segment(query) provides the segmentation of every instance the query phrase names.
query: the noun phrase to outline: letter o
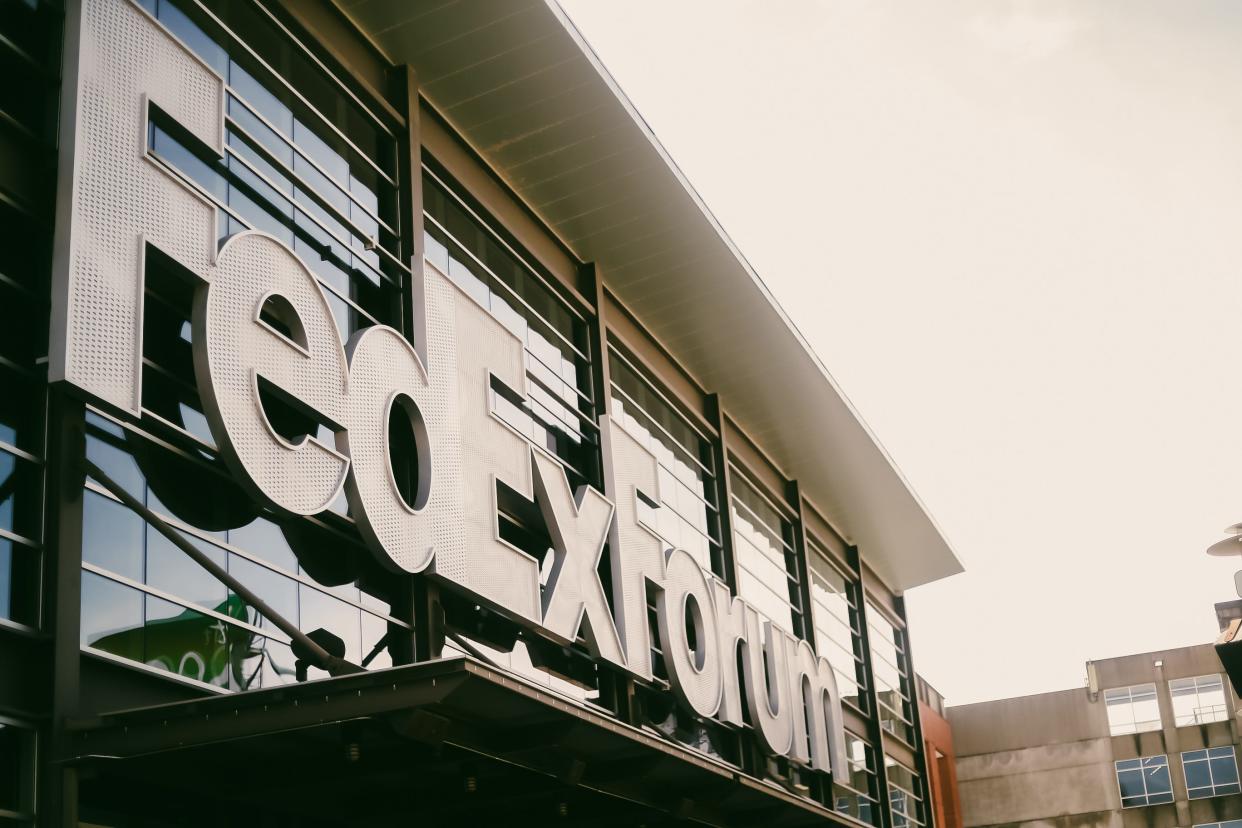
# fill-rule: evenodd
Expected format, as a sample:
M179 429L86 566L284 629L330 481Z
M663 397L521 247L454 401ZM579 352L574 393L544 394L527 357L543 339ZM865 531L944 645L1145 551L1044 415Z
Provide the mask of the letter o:
M722 675L720 653L717 644L716 616L705 574L693 557L687 551L677 549L669 551L663 587L657 598L659 633L671 684L677 696L691 712L704 717L714 716L719 706L722 690ZM696 646L692 648L687 635L687 620L693 625Z

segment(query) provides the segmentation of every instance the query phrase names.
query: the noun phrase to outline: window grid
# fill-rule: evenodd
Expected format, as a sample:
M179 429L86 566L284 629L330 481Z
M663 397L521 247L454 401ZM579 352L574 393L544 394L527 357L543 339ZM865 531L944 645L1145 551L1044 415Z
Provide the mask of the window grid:
M1228 711L1222 678L1218 673L1188 678L1173 679L1168 682L1173 711L1175 726L1180 727L1228 720Z
M671 545L689 551L703 567L724 580L717 476L712 453L712 442L669 402L665 396L643 372L615 348L610 350L610 375L612 379L613 419L656 457L659 471L661 511L655 515L661 536Z
M756 486L734 465L731 479L733 528L738 585L737 594L751 602L759 611L797 636L807 637L796 548L794 544L794 521L788 511L780 508Z
M880 818L878 803L878 782L874 749L867 741L846 730L847 760L849 767L849 780L835 780L833 787L833 810L869 824L878 825Z
M1213 748L1182 752L1181 756L1188 794L1189 799L1205 798L1242 792L1239 782L1234 746L1223 746Z
M1146 683L1124 687L1106 689L1104 694L1110 734L1115 736L1159 730L1162 725L1154 683Z
M526 354L526 389L493 388L492 399L497 415L537 445L548 450L564 463L573 487L587 483L601 488L599 439L593 372L596 368L587 319L550 280L492 227L493 222L473 209L451 184L429 167L423 167L426 256L462 290L523 341Z
M1173 802L1173 796L1167 755L1159 755L1126 760L1115 761L1115 772L1123 808L1135 807Z
M911 746L914 741L913 691L904 639L904 629L879 609L872 601L868 600L866 612L871 650L871 665L882 728Z
M858 586L857 581L840 569L813 535L807 533L808 569L811 581L812 616L817 654L828 659L837 675L842 700L865 712L867 708L866 697L866 672L861 640L857 602Z
M893 828L921 828L925 823L922 793L923 789L922 778L912 770L900 762L886 755L885 759L886 773L889 785L889 799L892 816Z
M1216 822L1193 824L1193 828L1242 828L1242 819L1236 819Z

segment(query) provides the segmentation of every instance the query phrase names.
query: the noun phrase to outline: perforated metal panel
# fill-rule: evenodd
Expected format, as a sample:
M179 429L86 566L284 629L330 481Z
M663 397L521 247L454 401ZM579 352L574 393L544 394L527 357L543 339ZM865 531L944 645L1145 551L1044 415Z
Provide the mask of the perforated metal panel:
M209 203L176 180L145 154L148 104L158 105L218 155L223 149L223 80L130 0L82 0L76 91L75 123L66 124L61 170L62 213L58 219L50 355L50 379L65 380L122 409L136 414L140 407L143 253L146 242L158 247L205 279L216 254L216 212Z
M410 344L397 331L380 325L357 332L348 343L349 372L348 429L338 435L338 445L352 460L346 488L352 515L381 562L407 572L420 572L430 564L436 548L444 544L449 528L434 509L428 508L432 492L453 476L452 445L432 447L434 434L438 438L442 423L433 418L438 414L426 369ZM407 503L397 485L392 469L389 422L394 409L405 413L414 432L418 467L418 486L413 503ZM433 430L429 430L423 411L431 413Z
M499 538L497 485L498 480L528 500L533 498L529 443L492 413L492 377L512 389L525 389L524 353L521 341L429 263L425 268L425 282L428 370L431 381L427 415L429 430L436 434L432 455L442 450L460 459L457 479L438 479L432 495L434 509L455 530L448 543L437 548L432 572L462 587L480 599L537 622L540 618L539 565L534 558Z
M313 274L288 248L272 237L253 230L232 236L222 250L210 283L201 286L195 300L193 350L200 397L213 433L239 478L250 485L253 494L290 513L309 515L324 511L338 495L349 467L349 458L311 434L296 445L276 434L260 400L260 380L273 384L298 405L308 407L339 431L347 424L348 365L330 308ZM265 304L271 297L278 297L297 316L284 321L294 332L293 340L276 331L260 318Z

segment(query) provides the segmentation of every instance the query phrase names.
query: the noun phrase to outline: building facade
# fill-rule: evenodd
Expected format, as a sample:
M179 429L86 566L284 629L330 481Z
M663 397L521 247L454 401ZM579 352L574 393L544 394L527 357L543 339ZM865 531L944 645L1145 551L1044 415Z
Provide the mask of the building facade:
M247 0L22 0L0 12L0 55L8 71L0 101L0 493L0 825L231 825L480 824L929 826L928 773L902 592L961 570L949 546L873 437L555 3L288 2Z
M921 676L916 675L916 690L920 714L930 807L936 825L942 828L962 828L961 801L957 778L956 757L951 726L947 718L945 701L942 695Z
M1068 826L1237 828L1242 822L1242 798L1237 761L1239 740L1238 703L1211 644L1088 662L1087 687L948 708L956 751L964 826Z

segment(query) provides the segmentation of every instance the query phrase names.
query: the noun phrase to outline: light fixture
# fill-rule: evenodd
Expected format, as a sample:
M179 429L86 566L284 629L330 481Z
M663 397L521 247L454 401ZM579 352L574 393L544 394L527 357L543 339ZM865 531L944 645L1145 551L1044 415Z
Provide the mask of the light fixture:
M1206 552L1209 556L1220 557L1227 557L1235 555L1242 555L1242 523L1237 523L1224 530L1228 537L1208 547ZM1242 598L1242 569L1234 574L1235 588L1238 595Z

